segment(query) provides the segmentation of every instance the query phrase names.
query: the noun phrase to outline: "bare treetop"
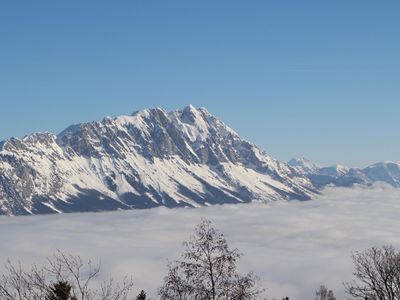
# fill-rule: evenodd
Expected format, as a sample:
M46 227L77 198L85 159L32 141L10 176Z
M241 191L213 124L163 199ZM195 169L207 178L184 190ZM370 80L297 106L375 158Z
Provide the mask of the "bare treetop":
M237 249L230 249L223 234L214 229L211 222L203 219L196 228L194 233L188 241L183 243L185 248L181 260L177 260L168 265L168 273L164 280L164 285L160 288L159 293L162 300L183 300L200 299L204 300L229 299L236 300L255 299L257 295L261 294L262 290L256 287L256 279L251 272L243 276L237 273L237 262L241 255Z
M355 270L353 274L355 278L353 281L345 283L346 292L353 298L364 300L400 300L400 252L396 251L392 246L385 246L381 247L373 247L363 252L357 252L352 255L353 262Z
M15 265L8 261L5 267L5 272L0 278L0 299L9 300L92 300L126 300L133 287L133 280L127 276L120 282L115 282L113 278L101 283L100 287L96 287L93 283L94 279L98 276L100 269L100 263L94 263L90 260L85 262L81 257L68 254L58 251L53 257L49 258L46 266L40 267L34 265L29 271L22 269L21 264Z

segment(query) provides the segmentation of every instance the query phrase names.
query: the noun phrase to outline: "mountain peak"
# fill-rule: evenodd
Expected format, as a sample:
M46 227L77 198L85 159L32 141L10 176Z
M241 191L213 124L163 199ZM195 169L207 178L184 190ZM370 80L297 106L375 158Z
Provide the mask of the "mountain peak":
M136 115L147 116L152 115L158 113L165 113L165 112L162 108L158 107L153 107L155 108L148 108L141 110L136 111L131 114L131 116L138 116Z
M289 165L294 166L306 165L309 164L316 165L315 163L308 159L304 157L300 157L302 158L293 158L289 161L288 162Z
M321 167L305 158L291 160L288 164L275 160L256 146L244 140L224 123L204 109L189 105L180 110L166 111L160 108L145 109L128 115L72 125L56 136L50 133L34 133L22 139L13 138L0 142L0 214L26 214L106 210L155 207L163 205L168 207L187 206L194 207L211 204L240 203L256 200L262 201L295 199L304 200L310 198L328 184L347 186L354 184L369 184L374 181L381 180L400 187L400 165L393 163L383 163L363 170L351 169L341 166Z
M179 112L181 116L181 120L188 123L199 123L203 121L204 121L204 117L201 112L193 106L192 105L188 105L181 110L177 110L177 112Z
M53 133L47 132L38 132L25 136L22 140L22 141L27 142L46 141L50 139L54 139L55 135Z
M186 106L181 110L186 111L192 112L198 110L191 104L190 104Z
M295 168L299 171L306 174L311 173L313 173L320 169L321 167L310 160L306 158L302 157L303 158L294 158L289 161L288 160L288 165Z
M367 167L368 168L381 167L385 167L389 165L398 165L399 163L400 162L388 161L382 161L377 163L376 163Z
M0 214L28 214L76 211L90 211L154 207L163 205L168 207L185 206L193 207L212 204L249 202L253 200L268 201L272 200L309 199L316 191L307 178L295 172L284 163L274 160L264 152L239 137L235 132L205 109L188 105L184 109L167 112L159 108L141 110L130 115L108 118L99 121L76 124L69 127L57 136L47 133L36 133L22 140L8 140L10 147L0 153Z

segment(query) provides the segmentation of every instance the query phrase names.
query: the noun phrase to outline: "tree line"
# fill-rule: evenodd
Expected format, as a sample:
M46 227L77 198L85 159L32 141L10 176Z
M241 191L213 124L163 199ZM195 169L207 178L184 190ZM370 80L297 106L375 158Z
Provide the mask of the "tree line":
M184 249L181 258L172 262L167 265L167 273L158 292L158 299L163 300L245 300L262 299L266 290L260 286L260 280L253 273L239 274L236 265L242 254L235 248L230 248L224 235L214 228L209 220L203 219L197 227L189 240L183 243ZM51 257L47 259L47 263L43 266L33 265L29 270L25 270L20 264L14 264L9 261L5 264L3 273L0 277L0 300L11 300L148 300L146 292L142 290L138 295L132 295L134 286L132 277L126 276L121 280L109 279L98 284L97 280L100 272L100 264L92 261L85 261L80 257L58 251ZM351 255L354 267L354 280L344 283L345 290L350 299L369 300L400 300L400 252L391 246L384 246L371 248L361 252L356 252ZM333 291L322 285L315 293L315 300L337 300ZM282 300L292 300L285 296Z

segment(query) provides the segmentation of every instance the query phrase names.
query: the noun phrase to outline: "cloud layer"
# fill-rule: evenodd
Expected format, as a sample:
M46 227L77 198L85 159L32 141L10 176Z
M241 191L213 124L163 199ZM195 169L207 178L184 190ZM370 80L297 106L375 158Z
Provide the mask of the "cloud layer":
M112 274L117 277L132 272L138 290L145 288L153 297L163 278L167 261L177 258L182 249L181 242L186 240L202 217L211 219L219 230L225 233L231 246L238 248L244 255L240 262L241 272L254 271L261 279L267 290L267 299L287 297L300 300L312 299L315 289L322 283L334 289L339 299L344 299L342 282L351 278L352 269L350 255L352 251L364 249L373 245L392 244L400 248L400 191L384 185L376 185L372 188L362 188L346 189L342 188L328 189L315 200L304 202L279 202L267 204L228 205L191 209L172 209L160 208L148 210L24 217L0 217L0 263L9 258L25 263L42 262L57 249L90 258L102 258L102 275Z

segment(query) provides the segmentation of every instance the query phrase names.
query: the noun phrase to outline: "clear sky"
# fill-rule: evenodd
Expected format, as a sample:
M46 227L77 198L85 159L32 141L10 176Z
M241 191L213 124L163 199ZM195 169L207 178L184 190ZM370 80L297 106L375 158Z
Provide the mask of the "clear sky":
M257 144L273 156L283 160L303 156L325 165L340 163L352 166L362 166L382 160L400 160L400 1L267 1L189 1L100 1L0 1L0 140L13 136L21 137L35 131L59 132L70 124L129 113L143 108L159 106L168 110L191 104L206 107L248 140Z

